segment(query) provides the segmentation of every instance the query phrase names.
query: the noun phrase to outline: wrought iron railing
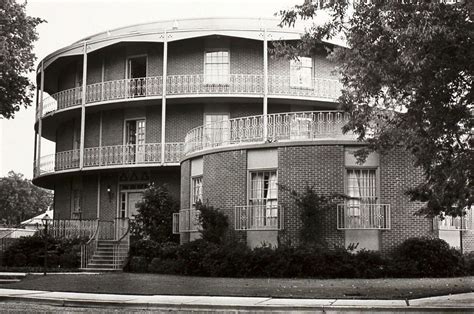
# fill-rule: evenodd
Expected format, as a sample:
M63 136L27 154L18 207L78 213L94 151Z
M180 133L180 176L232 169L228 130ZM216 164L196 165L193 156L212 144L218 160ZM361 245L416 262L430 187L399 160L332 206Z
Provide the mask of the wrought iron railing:
M263 96L264 90L264 80L263 75L249 74L231 74L217 77L201 74L193 75L171 75L166 77L166 93L171 96L176 95L207 95L212 94L251 95ZM86 86L85 100L86 104L135 98L158 97L162 96L163 88L163 76L147 77L115 80L95 83ZM291 96L316 98L333 101L340 95L341 83L336 79L313 78L307 86L292 83L290 76L268 76L268 93L270 97ZM45 94L43 98L43 105L42 116L58 110L82 105L82 87L75 87L50 95Z
M161 163L161 143L149 143L141 145L120 145L84 148L84 167L102 167L122 165L143 164L154 164ZM80 150L70 150L40 157L39 166L34 162L34 173L35 177L52 172L79 168ZM165 164L178 164L184 154L184 143L165 143Z
M463 216L451 217L453 216L443 215L442 217L438 216L433 218L433 224L434 228L438 230L449 231L465 231L473 229L473 224L474 216L471 210L467 210L465 215Z
M199 220L200 211L195 209L181 209L179 213L173 215L173 232L175 233L188 232L192 232L199 231L201 228Z
M95 228L94 232L90 238L86 243L81 245L81 267L82 269L86 268L93 255L97 248L98 238L99 228L100 226L99 221L97 218L96 230Z
M122 269L128 256L128 253L130 245L130 224L128 218L116 218L115 220L116 240L113 244L113 265L114 269Z
M48 233L55 238L65 238L69 239L82 238L91 238L97 228L98 220L68 220L54 219L51 224L48 228Z
M256 205L234 206L234 224L235 230L281 230L284 226L283 206L266 204L268 205Z
M372 229L387 230L391 228L390 204L373 204L353 203L337 204L337 229Z
M348 121L348 115L338 111L310 111L308 112L300 112L280 113L267 115L267 140L272 142L279 141L289 141L312 140L325 138L350 139L356 139L352 133L343 134L342 128ZM187 154L206 149L239 144L256 143L264 141L264 115L252 116L232 119L225 121L199 126L189 131L185 138L185 154Z

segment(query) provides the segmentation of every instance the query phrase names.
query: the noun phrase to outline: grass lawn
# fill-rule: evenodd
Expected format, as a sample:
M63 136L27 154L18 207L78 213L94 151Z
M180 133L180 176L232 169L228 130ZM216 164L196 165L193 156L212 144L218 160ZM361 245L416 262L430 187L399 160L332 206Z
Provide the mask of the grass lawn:
M474 291L474 277L405 279L251 279L192 277L151 274L121 273L105 273L96 275L73 274L29 275L20 282L11 284L0 284L0 288L77 292L125 294L162 295L193 295L216 296L244 296L286 298L322 298L377 299L409 299Z

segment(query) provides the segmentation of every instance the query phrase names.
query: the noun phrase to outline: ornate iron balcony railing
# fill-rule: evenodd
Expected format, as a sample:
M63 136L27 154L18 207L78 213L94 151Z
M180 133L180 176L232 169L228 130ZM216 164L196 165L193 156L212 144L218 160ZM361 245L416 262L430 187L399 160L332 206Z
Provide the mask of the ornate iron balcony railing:
M471 210L467 210L465 215L463 216L451 217L453 216L444 215L442 218L439 216L433 218L433 227L438 230L449 231L465 231L473 229L473 222L474 216Z
M120 145L84 148L84 168L142 164L157 164L161 163L161 143L149 143L140 145ZM53 172L71 169L79 169L80 150L71 150L41 157L39 165L34 164L34 177ZM183 155L184 147L184 143L165 143L165 164L178 164Z
M171 75L166 77L166 91L169 96L190 95L244 95L263 96L264 90L264 82L263 75L249 74L231 74L219 77L198 74L194 75ZM137 98L158 97L162 96L163 86L163 76L153 76L140 78L113 80L86 85L86 104L108 101L113 101ZM268 76L268 93L270 97L280 97L287 96L316 98L333 101L340 95L341 84L338 80L319 78L313 78L308 86L295 85L292 81L290 76ZM50 95L45 95L43 99L43 108L41 116L63 109L82 105L82 87L75 87ZM39 118L39 112L36 117Z
M234 206L234 224L235 230L283 230L284 222L283 208L278 205L247 205L243 206Z
M373 204L353 203L337 204L337 229L372 229L387 230L391 228L390 204Z
M346 139L356 139L352 133L342 134L342 127L348 122L348 116L342 112L334 111L311 111L309 112L298 112L271 114L267 116L267 140L272 142L279 141L296 141L313 140L325 138ZM185 138L185 154L213 148L252 143L258 143L264 141L264 115L252 116L232 119L225 121L204 125L193 129L188 132Z

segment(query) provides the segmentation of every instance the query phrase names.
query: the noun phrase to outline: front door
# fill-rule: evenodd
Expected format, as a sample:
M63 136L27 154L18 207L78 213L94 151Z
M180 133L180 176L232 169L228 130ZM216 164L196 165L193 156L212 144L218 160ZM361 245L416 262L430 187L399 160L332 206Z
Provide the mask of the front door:
M126 163L140 163L144 162L145 158L145 134L146 130L145 123L145 119L139 119L137 120L130 120L126 121L125 148L124 146L125 153L125 157Z
M143 193L139 192L129 192L128 195L128 205L127 203L128 211L128 217L132 219L138 214L138 206L137 208L138 203L142 201L143 197Z

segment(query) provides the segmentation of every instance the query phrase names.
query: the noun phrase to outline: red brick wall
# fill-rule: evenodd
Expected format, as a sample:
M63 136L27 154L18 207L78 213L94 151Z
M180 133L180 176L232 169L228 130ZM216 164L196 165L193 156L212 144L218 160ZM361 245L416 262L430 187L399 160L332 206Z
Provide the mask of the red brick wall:
M59 125L56 131L56 152L60 152L74 149L73 148L74 134L76 128L76 135L80 134L78 131L80 128L80 118L76 118L68 120Z
M85 125L85 133L84 135L85 139L84 144L85 148L94 147L98 147L99 145L100 129L100 112L96 112L98 113L86 114Z
M146 107L146 143L161 143L161 102L157 101L152 104Z
M71 182L69 178L63 178L62 180L58 179L55 185L54 190L55 191L54 196L54 219L70 219L71 213L71 208L70 210L71 202Z
M168 75L202 74L203 74L204 62L204 44L203 39L200 38L194 39L172 42L168 43Z
M87 66L87 84L91 84L101 82L102 80L102 67L104 59L103 55L99 52L93 52L88 55Z
M117 145L123 145L123 127L124 123L123 110L118 109L114 110L107 111L103 113L102 124L103 122L102 129L102 146Z
M167 106L166 121L166 142L184 142L185 136L188 131L195 127L203 125L203 110L201 105L197 104L175 104L177 105Z
M474 231L472 230L468 230L470 231L463 231L462 234L462 238L463 252L473 252L474 250Z
M317 193L323 195L330 195L334 193L344 193L344 146L302 146L300 147L283 147L278 149L278 183L283 186L292 190L303 193L306 185L314 188ZM294 201L290 195L288 190L279 189L279 204L283 206L285 219L284 230L280 232L280 241L289 245L298 245L299 241L302 224L300 211L295 205ZM344 232L337 230L337 215L335 207L334 210L326 212L321 215L321 226L323 229L324 241L331 247L344 247Z
M229 236L245 239L245 232L238 232L234 230L234 206L239 205L246 205L247 173L247 155L245 150L239 150L235 151L225 152L215 154L205 155L203 159L203 202L215 207L227 215L229 222Z
M258 41L242 39L238 38L232 38L230 46L230 74L250 74L263 75L263 46L262 42Z
M82 197L81 208L82 214L81 219L96 219L97 217L97 175L92 175L83 175L82 180Z
M404 194L405 191L417 185L423 178L421 169L414 168L410 155L400 150L396 150L380 157L380 202L390 204L391 206L391 230L382 232L381 245L383 252L389 252L405 240L411 237L430 236L434 236L432 225L432 220L415 214L419 209L422 203L416 202L410 202L409 197Z

